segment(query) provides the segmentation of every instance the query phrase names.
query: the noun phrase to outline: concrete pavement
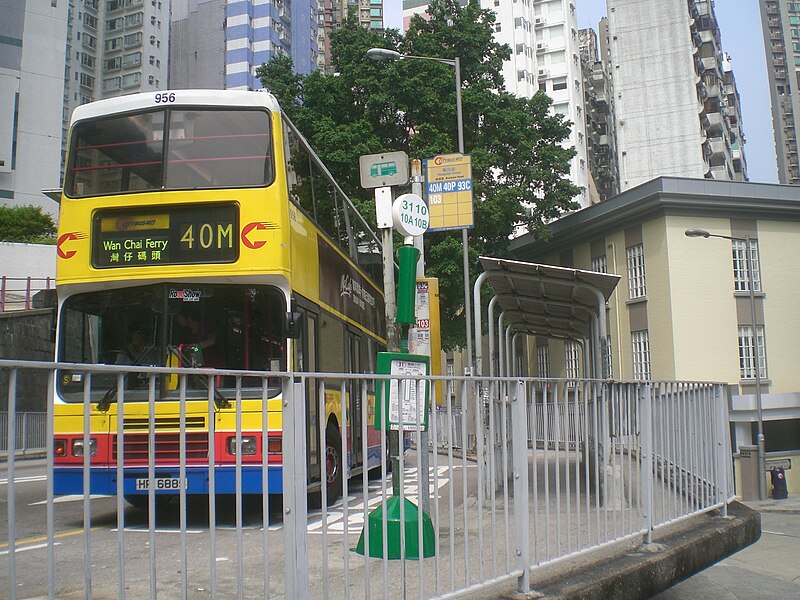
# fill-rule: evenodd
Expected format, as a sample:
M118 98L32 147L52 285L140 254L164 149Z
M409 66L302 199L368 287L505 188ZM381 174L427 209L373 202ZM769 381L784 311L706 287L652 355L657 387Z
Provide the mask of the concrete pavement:
M747 501L747 506L761 513L762 537L754 544L734 554L654 597L654 600L683 600L689 598L701 598L705 600L800 600L800 497L793 496L785 500Z

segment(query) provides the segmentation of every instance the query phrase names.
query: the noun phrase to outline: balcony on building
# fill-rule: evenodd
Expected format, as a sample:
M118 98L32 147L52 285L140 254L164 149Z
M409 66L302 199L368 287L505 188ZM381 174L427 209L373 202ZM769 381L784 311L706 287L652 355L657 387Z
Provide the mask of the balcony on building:
M719 112L705 113L705 112L701 114L702 126L708 137L716 137L721 135L724 128L725 123L723 115Z
M694 43L700 51L702 56L715 56L719 53L720 45L717 34L711 30L707 29L705 30L698 30L694 37Z
M706 179L725 180L730 180L731 177L726 166L724 165L711 166L706 173L705 177Z
M715 54L711 56L697 56L695 59L696 73L701 74L708 72L716 73L718 77L722 75L719 62Z
M709 137L703 144L705 158L712 167L724 164L726 156L726 144L724 140L720 135L716 137Z

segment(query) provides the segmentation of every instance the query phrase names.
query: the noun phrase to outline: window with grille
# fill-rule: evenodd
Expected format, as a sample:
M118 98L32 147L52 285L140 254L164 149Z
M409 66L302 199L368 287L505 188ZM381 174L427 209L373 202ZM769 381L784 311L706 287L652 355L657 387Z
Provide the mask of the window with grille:
M603 255L593 258L592 259L592 265L591 269L596 272L603 273L607 273L607 256Z
M544 378L550 377L549 345L537 345L537 358L538 376Z
M628 276L629 298L631 299L646 297L645 267L643 245L639 244L627 248L627 260Z
M651 370L649 344L649 332L646 330L636 331L631 333L633 372L633 378L637 380L647 380L651 379Z
M734 287L735 291L749 291L748 264L746 252L747 243L743 240L732 240L732 254L734 278ZM750 244L750 263L752 266L752 271L753 287L754 291L761 291L758 245L756 240L749 240Z
M767 378L764 327L760 325L756 327L758 350L758 359L756 362L756 349L754 345L753 332L752 326L739 326L738 331L740 374L741 380L754 380L756 376L755 366L758 362L759 370L759 378Z
M578 379L580 376L580 352L579 343L572 341L567 341L565 344L565 377L568 379Z

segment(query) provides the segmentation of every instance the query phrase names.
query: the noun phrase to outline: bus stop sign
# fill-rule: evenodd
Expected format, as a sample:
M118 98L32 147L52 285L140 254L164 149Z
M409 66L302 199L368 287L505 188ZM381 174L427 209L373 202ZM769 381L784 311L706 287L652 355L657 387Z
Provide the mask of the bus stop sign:
M409 178L409 162L407 153L400 151L379 154L363 155L359 157L360 179L362 187L366 189L405 185Z

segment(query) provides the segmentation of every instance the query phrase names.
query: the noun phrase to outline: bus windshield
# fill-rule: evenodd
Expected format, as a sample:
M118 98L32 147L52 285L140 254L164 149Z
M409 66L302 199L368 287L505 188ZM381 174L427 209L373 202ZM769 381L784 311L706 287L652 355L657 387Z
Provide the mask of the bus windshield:
M286 310L283 293L271 286L157 284L73 295L64 302L60 323L59 357L64 362L144 366L200 367L278 372L286 370L285 338L283 332L283 316ZM60 396L67 402L81 402L83 398L82 374L62 371L58 379ZM131 372L125 379L126 400L146 400L149 380L147 374ZM107 392L116 388L116 374L93 373L91 383L92 401L100 401ZM207 398L208 376L186 378L190 397ZM158 376L159 397L177 396L178 380L177 376ZM215 388L228 399L235 395L236 377L222 375L215 378ZM260 398L263 377L243 377L239 386L258 388ZM270 394L275 396L279 390L271 387Z
M72 128L65 192L68 197L81 197L162 190L223 188L264 186L272 183L275 172L271 141L270 115L267 111L256 109L173 109L160 108L147 112L81 121Z

